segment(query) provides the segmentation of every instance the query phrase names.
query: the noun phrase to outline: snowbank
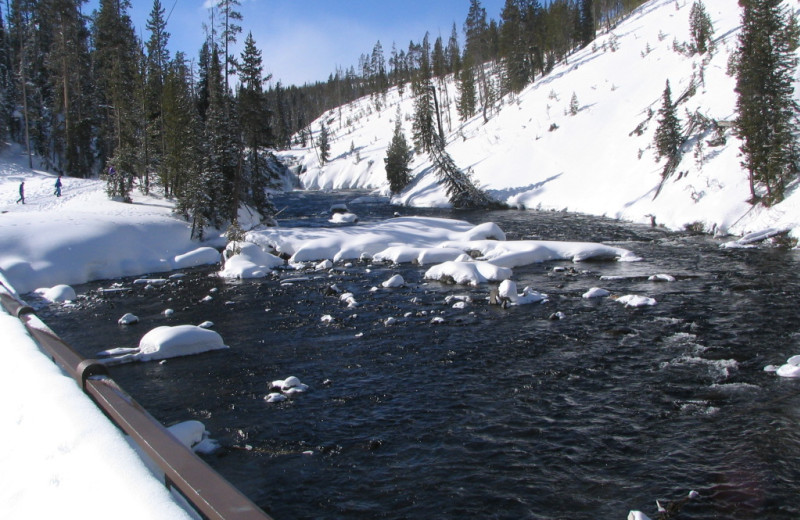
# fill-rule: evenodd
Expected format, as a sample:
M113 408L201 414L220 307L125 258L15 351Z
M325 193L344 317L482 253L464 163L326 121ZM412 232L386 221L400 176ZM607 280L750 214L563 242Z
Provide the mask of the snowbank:
M0 399L0 468L0 519L63 518L79 515L90 504L93 512L112 512L115 519L186 519L193 518L174 501L164 486L151 474L120 432L80 390L73 380L62 373L51 360L42 354L18 320L0 309L0 327L4 345L15 347L4 349L4 362L11 367L0 380L0 394L11 398Z
M474 225L462 220L421 217L403 217L372 224L344 228L273 228L247 233L248 240L265 248L271 248L291 256L290 262L307 262L328 259L335 261L370 258L374 261L399 263L414 262L424 265L440 262L448 264L459 273L441 273L444 277L454 275L481 283L487 279L500 280L507 278L504 271L498 271L487 277L479 273L482 268L486 273L498 267L510 268L528 264L556 260L582 261L596 259L627 261L639 260L638 256L625 249L587 242L523 241L506 241L504 232L493 222ZM477 250L482 256L480 260L491 262L493 268L470 266L465 253ZM440 268L431 272L431 276L438 276Z
M109 200L100 181L70 178L66 181L62 197L57 200L52 195L52 176L46 173L16 168L12 161L0 162L0 269L18 292L26 293L41 287L50 287L61 284L78 284L93 280L160 272L219 261L219 254L211 247L198 248L198 243L191 240L188 224L172 214L173 202L135 194L133 205ZM27 197L25 206L14 204L17 178L25 177ZM210 245L223 245L212 241Z

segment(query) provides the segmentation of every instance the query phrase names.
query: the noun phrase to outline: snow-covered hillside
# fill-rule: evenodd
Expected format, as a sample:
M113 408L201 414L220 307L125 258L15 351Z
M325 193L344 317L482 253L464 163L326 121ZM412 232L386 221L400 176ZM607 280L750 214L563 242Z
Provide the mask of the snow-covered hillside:
M727 74L729 56L736 49L741 11L732 0L704 0L714 27L714 49L711 54L690 56L675 49L689 42L690 0L652 0L631 14L611 32L600 34L593 44L577 52L518 95L503 98L485 123L482 114L462 123L455 112L456 85L450 80L441 92L448 151L461 168L472 173L475 182L497 198L519 208L575 211L639 222L652 222L676 229L692 226L708 232L742 234L767 228L793 229L794 237L800 236L800 194L792 185L784 202L770 209L748 204L749 191L746 171L740 166L739 143L727 124L735 117L735 79ZM410 140L413 103L409 87L403 96L394 88L384 97L362 99L326 113L311 125L316 133L324 121L332 135L330 161L321 168L314 148L296 148L282 155L296 164L307 189L371 188L387 194L384 160L399 106L406 138ZM722 123L722 135L698 125L692 128L676 173L660 186L665 160L657 161L653 144L662 94L668 79L686 133L692 113ZM426 155L417 155L412 165L415 178L410 187L392 202L413 206L440 206L449 204ZM580 110L573 116L568 108L574 93Z

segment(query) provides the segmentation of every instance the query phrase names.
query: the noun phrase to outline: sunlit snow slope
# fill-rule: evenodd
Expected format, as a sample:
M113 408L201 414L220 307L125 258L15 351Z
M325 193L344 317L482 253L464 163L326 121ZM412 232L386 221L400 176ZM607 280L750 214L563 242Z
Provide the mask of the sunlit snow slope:
M545 77L541 77L517 96L506 96L494 106L487 122L481 113L466 122L459 121L456 111L457 89L451 79L439 85L440 103L446 107L443 119L450 154L462 169L470 171L477 184L512 206L531 209L569 210L639 222L654 222L676 229L699 224L707 231L740 234L772 227L793 228L800 226L800 195L792 189L784 202L769 210L748 205L749 191L746 172L740 165L739 142L728 126L735 116L735 79L726 73L730 55L737 46L741 11L732 0L704 0L714 27L714 49L710 54L690 56L675 49L689 42L690 0L653 0L635 11L611 31L598 33L596 42L570 56ZM297 148L286 153L302 172L301 179L307 189L368 188L388 192L383 161L399 108L406 137L411 141L412 98L409 85L402 96L394 88L384 97L367 97L325 114L311 125L316 135L323 121L332 133L330 161L321 168L314 148ZM680 99L679 114L687 140L678 169L661 187L661 176L666 160L657 161L653 142L666 81L670 81L673 100ZM426 156L416 155L413 165L414 182L393 202L413 206L442 206L448 203ZM722 125L722 135L701 125L690 125L690 114L699 114ZM570 114L569 106L574 92L580 108L576 115Z

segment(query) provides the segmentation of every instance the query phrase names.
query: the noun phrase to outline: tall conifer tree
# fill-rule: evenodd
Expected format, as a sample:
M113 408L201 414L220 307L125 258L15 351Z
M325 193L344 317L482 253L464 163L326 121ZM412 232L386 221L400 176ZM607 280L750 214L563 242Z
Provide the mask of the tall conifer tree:
M434 86L432 80L432 72L430 64L430 47L427 33L424 38L420 55L420 62L418 71L412 83L412 89L414 96L413 136L414 143L418 152L424 151L428 152L432 150L435 141L438 137L436 133L434 120L436 116L434 102Z
M240 81L238 100L243 143L247 154L244 185L248 201L266 220L275 212L266 194L269 172L261 150L271 139L263 88L264 79L261 52L256 46L251 32L245 40L245 46L241 56L239 73Z
M326 127L323 122L320 126L320 131L317 142L317 146L319 147L319 156L320 164L323 165L327 163L329 159L330 152L330 148L329 135L327 127Z
M505 87L512 92L518 93L527 85L529 78L528 73L529 69L526 63L527 54L523 37L522 14L520 10L518 0L507 0L501 12L502 24L500 30L500 53L505 74Z
M150 37L147 42L145 97L146 153L146 168L157 173L166 196L170 196L170 184L163 166L163 158L166 152L166 145L164 133L164 87L166 71L169 61L169 52L167 48L169 34L166 30L166 22L160 0L154 0L153 6L146 27L150 33Z
M409 146L402 131L402 123L400 110L398 108L393 136L384 159L386 172L390 187L390 191L394 194L399 193L409 184L410 180L409 174L410 170L409 165L413 156L413 152Z
M229 76L235 73L238 64L235 57L231 53L231 46L237 42L237 35L242 32L242 27L238 24L242 21L242 16L238 9L241 5L239 0L218 0L217 5L221 15L221 22L222 28L220 36L222 41L222 48L224 52L224 80L225 88L228 89L229 85Z
M743 8L741 29L735 65L736 73L737 110L736 133L741 139L742 164L749 173L751 196L753 201L761 199L767 206L783 200L785 185L797 175L798 150L794 132L798 107L794 99L794 75L797 65L795 52L797 45L796 25L787 13L781 0L739 0ZM760 186L766 190L765 196L760 197L755 189Z
M138 53L139 45L127 10L131 6L127 0L101 0L94 26L94 51L95 77L99 106L105 109L103 123L99 129L98 142L104 163L114 168L115 174L108 177L108 194L129 201L134 179L140 169L140 163L138 155L140 110L136 100L139 78Z
M658 125L655 135L655 144L658 157L665 157L671 160L677 156L682 142L679 120L677 116L677 110L675 105L672 100L670 84L668 79L662 96L662 105L659 111L659 116Z
M12 114L11 88L10 49L7 31L1 9L0 11L0 148L2 148L3 144L7 137Z
M696 52L700 54L706 53L709 49L714 31L712 22L706 11L702 0L695 0L692 6L690 17L690 29L693 47Z

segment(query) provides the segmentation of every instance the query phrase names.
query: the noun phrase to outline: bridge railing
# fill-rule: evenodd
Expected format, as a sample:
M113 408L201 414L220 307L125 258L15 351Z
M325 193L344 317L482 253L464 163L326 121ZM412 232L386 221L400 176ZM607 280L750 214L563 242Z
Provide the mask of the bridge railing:
M74 379L81 388L114 424L132 439L139 447L163 472L166 486L179 492L202 517L212 520L271 520L268 515L176 438L113 380L104 365L97 360L84 358L62 340L44 323L35 315L35 310L24 302L4 283L0 280L0 301L7 312L20 320L43 352L67 374Z

